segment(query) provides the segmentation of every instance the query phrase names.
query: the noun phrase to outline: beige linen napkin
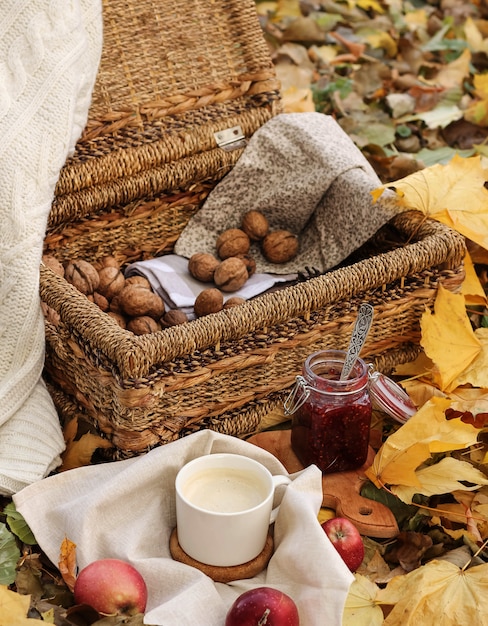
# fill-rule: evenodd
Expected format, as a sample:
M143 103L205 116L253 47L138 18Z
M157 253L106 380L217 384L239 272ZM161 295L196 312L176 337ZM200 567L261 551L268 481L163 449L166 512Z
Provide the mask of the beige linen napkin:
M275 550L266 570L254 578L226 584L214 582L197 569L172 560L169 550L169 538L175 523L174 479L180 467L195 457L211 453L228 452L243 454L262 462L273 474L286 474L286 470L273 455L245 441L208 430L203 430L132 459L72 470L45 479L27 487L14 496L16 506L31 528L40 546L54 563L58 562L61 541L66 537L77 544L77 561L80 568L97 559L111 557L125 559L139 569L148 586L148 605L144 623L156 626L223 626L228 609L239 594L253 587L268 585L288 593L297 602L302 626L340 626L345 599L353 577L316 520L322 499L322 476L316 465L292 475L293 482L285 489L275 526Z
M216 254L215 243L219 234L227 228L239 227L244 213L251 210L259 210L267 217L272 230L287 229L299 237L299 252L293 260L279 265L268 263L261 253L259 245L252 245L250 253L256 262L258 272L289 274L311 266L323 271L333 268L369 239L375 232L400 210L393 201L394 193L385 193L377 203L373 203L371 192L381 186L381 182L366 158L333 118L320 113L284 113L272 118L254 133L235 166L212 190L201 209L193 216L175 244L175 253L189 258L195 252L206 252Z

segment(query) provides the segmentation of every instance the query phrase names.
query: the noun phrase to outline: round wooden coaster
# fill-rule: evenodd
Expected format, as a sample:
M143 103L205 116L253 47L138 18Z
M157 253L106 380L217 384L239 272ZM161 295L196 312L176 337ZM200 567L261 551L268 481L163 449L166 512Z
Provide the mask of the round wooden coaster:
M178 541L176 527L172 532L170 538L170 552L174 560L181 562L194 567L198 569L217 582L227 583L235 580L252 578L265 569L272 555L274 542L270 530L264 547L261 553L254 559L244 564L233 566L215 566L204 564L190 557L183 550Z

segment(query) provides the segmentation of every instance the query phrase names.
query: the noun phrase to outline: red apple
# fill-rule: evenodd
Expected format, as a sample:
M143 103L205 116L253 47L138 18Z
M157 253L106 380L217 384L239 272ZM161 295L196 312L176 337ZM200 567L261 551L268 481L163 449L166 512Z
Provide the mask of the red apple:
M362 538L356 527L349 519L341 517L336 517L326 521L321 524L323 529L351 572L355 572L359 567L363 560L364 556L364 546Z
M299 626L299 616L297 606L291 597L276 589L268 587L259 587L247 591L241 594L235 601L229 610L226 617L225 626Z
M89 564L79 572L74 587L74 597L76 604L86 604L95 609L98 613L108 615L134 615L145 612L147 597L147 590L145 582L140 573L130 563L117 559L100 559Z

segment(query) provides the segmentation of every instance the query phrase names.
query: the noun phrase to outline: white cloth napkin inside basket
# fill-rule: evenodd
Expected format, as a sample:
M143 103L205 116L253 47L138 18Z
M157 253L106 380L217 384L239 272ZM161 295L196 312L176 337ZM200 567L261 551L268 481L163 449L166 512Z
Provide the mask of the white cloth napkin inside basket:
M44 322L39 295L39 270L47 221L60 171L85 126L102 47L102 12L100 0L31 0L27 2L4 2L0 11L0 220L0 442L0 493L8 495L43 477L59 464L64 442L56 410L41 377L44 361Z
M188 271L188 259L179 255L170 254L148 260L135 262L127 267L125 271L125 276L141 275L146 277L149 281L153 290L159 295L170 309L178 309L186 313L189 318L193 318L193 306L196 298L201 291L213 285L194 280ZM230 298L238 296L247 300L268 290L276 284L294 280L298 274L278 275L266 274L255 274L248 279L242 288L234 292L224 294L224 302Z
M142 456L122 461L79 468L53 476L27 487L14 496L16 506L31 528L40 546L54 563L58 562L61 543L66 536L77 545L77 562L79 569L99 558L120 558L129 561L141 572L148 586L148 603L144 623L156 626L223 626L228 609L240 593L253 587L266 585L280 589L292 597L298 605L302 626L340 626L345 599L353 577L317 522L317 516L322 500L322 475L315 465L291 476L294 481L284 490L274 532L275 549L267 568L256 577L227 584L217 583L195 568L171 559L168 540L175 523L174 479L180 467L195 457L212 453L227 452L243 454L260 461L274 474L287 474L286 470L273 455L248 442L208 430L203 430L155 449Z

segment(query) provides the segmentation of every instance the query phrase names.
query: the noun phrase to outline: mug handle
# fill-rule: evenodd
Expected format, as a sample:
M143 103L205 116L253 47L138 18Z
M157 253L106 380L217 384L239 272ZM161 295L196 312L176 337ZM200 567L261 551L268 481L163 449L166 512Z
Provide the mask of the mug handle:
M285 485L289 485L292 481L288 476L282 475L273 475L272 478L274 486L274 491L278 486ZM279 505L271 511L270 520L270 524L275 522L277 516L279 511Z

